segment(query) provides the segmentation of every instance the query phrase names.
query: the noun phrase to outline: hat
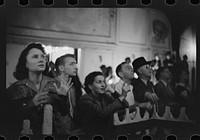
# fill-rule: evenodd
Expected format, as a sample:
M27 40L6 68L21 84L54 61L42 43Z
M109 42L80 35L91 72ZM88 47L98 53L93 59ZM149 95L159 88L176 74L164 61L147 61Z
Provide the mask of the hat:
M136 71L141 67L147 64L150 64L152 62L150 61L146 61L144 57L140 57L136 59L132 62L132 65L135 71Z

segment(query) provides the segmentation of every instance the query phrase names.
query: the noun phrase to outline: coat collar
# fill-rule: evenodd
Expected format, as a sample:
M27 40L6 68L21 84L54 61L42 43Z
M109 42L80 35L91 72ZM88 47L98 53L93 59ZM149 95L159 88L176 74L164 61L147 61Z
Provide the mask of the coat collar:
M37 92L38 92L38 91L32 82L27 78L23 80L21 80L16 82L15 85L24 85L28 87ZM42 78L40 90L42 90L47 83L51 82L55 82L55 80L49 77L43 75Z

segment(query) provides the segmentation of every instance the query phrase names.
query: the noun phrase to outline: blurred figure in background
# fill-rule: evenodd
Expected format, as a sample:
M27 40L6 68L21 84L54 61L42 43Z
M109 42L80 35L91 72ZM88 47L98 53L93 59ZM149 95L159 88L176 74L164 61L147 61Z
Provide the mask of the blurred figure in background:
M174 111L173 108L175 108L175 94L170 85L168 82L168 80L170 77L170 72L168 68L169 67L163 67L159 68L156 74L156 77L159 82L155 85L155 91L159 98L158 105L158 113L161 117L165 111L165 107L168 106L172 108L171 112L172 111Z
M126 57L125 60L126 63L131 64L131 60L130 57Z
M106 75L107 69L105 65L101 65L100 67L101 71L106 78Z
M171 52L167 52L165 56L165 58L163 62L163 65L169 67L170 68L174 66L171 54Z
M183 55L183 59L180 63L180 64L179 68L182 69L189 70L189 66L187 61L188 59L187 55L185 55L187 54Z
M105 73L106 79L106 83L112 86L113 88L113 84L115 83L115 76L113 75L113 71L111 66L108 66L106 70L106 75Z
M49 63L49 70L47 74L47 76L52 77L50 78L55 78L57 75L55 67L55 65L51 60Z

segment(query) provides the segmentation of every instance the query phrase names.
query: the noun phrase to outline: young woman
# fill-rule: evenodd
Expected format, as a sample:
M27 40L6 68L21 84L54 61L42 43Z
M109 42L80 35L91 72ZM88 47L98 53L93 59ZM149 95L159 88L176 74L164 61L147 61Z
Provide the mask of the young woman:
M93 72L89 74L88 74L85 79L85 90L87 94L83 95L80 100L80 106L81 122L82 130L84 131L91 136L98 134L104 135L104 139L107 136L111 136L113 132L112 123L113 113L117 110L124 109L122 108L128 107L127 102L124 100L126 96L129 89L128 88L124 86L123 89L123 93L120 95L113 90L110 86L106 86L105 79L105 78L101 72ZM108 92L112 93L111 94L110 96L107 92Z
M66 103L65 98L60 98L60 96L65 96L70 88L71 84L62 85L59 89L54 80L50 78L43 75L45 71L46 67L46 63L45 53L44 49L41 44L31 43L23 50L19 58L19 60L14 73L14 77L19 81L16 82L8 88L5 97L7 103L7 107L6 118L8 123L6 125L8 129L7 131L8 135L10 132L13 136L16 135L20 135L22 129L23 121L27 119L30 121L30 126L32 130L34 135L42 135L42 130L44 111L44 106L47 104L51 104L53 107L53 115L54 121L57 113L65 114L65 110L69 107ZM56 123L55 121L52 122Z

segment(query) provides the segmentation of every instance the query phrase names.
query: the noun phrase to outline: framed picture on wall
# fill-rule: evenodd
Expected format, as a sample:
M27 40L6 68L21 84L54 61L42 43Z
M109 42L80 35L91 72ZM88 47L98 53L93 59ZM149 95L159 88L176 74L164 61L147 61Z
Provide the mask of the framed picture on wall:
M167 48L171 48L170 45L171 45L170 41L171 35L170 23L169 25L168 19L165 14L161 12L156 10L155 12L151 12L150 17L150 36L149 40L151 45L161 47Z

